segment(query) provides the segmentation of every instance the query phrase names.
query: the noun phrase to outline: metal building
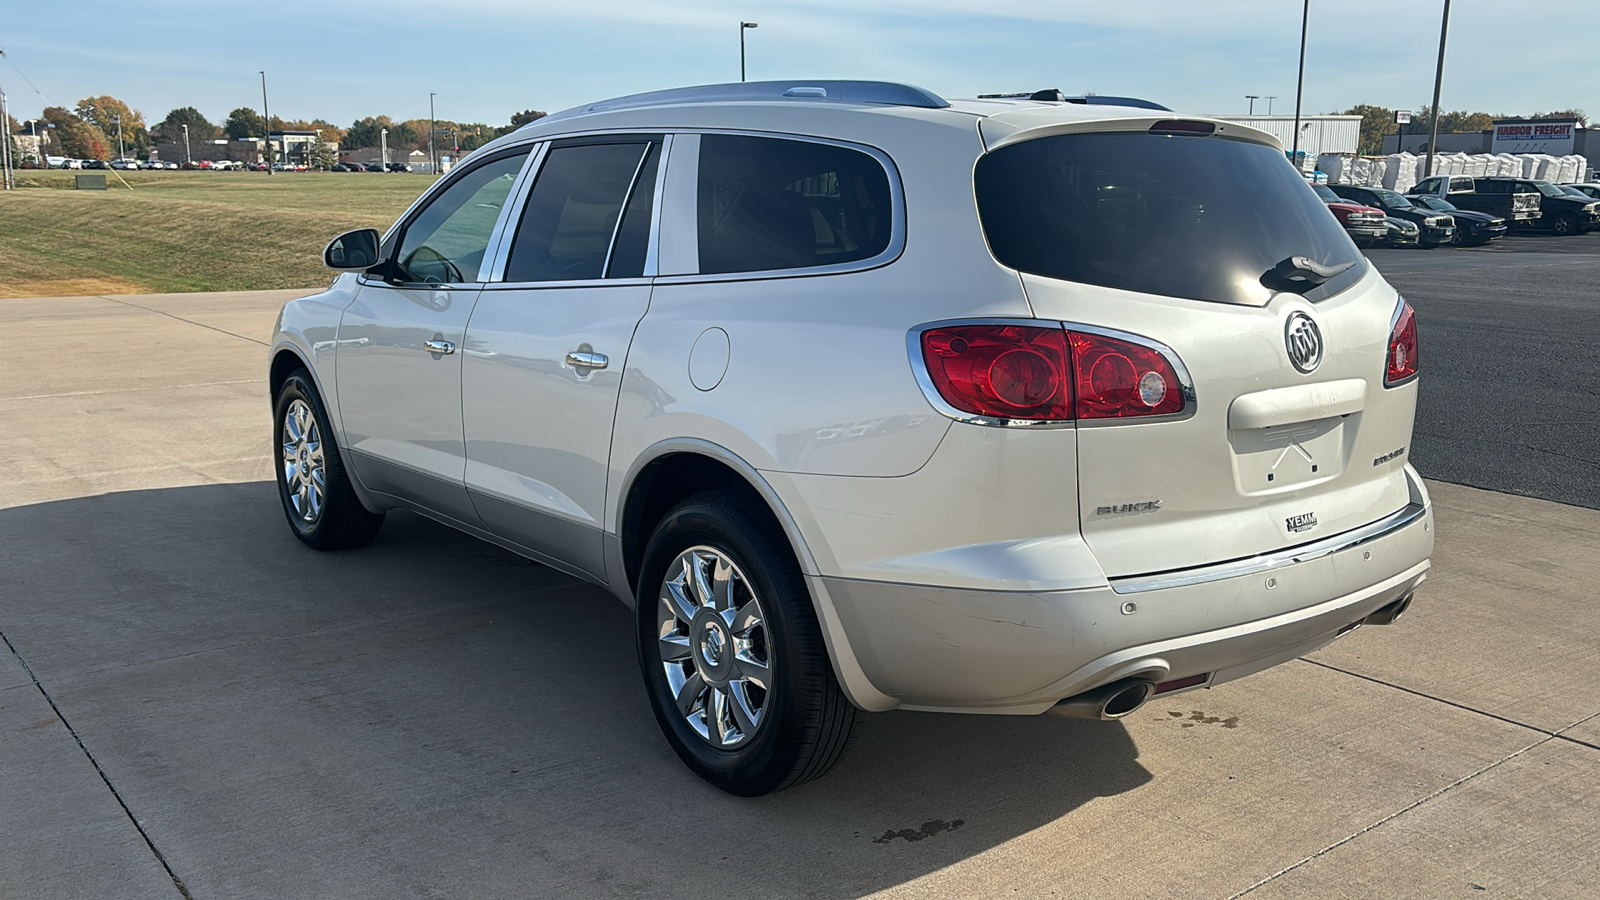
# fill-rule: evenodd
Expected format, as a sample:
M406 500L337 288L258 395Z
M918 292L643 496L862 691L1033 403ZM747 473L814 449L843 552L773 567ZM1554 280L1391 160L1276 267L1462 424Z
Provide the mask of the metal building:
M1320 153L1344 153L1353 154L1358 153L1362 118L1356 115L1301 115L1299 148L1304 157L1306 170L1313 169ZM1286 153L1294 146L1295 115L1213 115L1212 118L1244 125L1271 133L1283 143Z

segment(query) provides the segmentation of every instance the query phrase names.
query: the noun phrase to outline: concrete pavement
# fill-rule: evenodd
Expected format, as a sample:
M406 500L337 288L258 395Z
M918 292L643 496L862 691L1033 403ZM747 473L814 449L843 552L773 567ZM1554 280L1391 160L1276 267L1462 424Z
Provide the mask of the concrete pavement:
M1600 665L1595 662L1600 511L1434 483L1440 533L1434 575L1400 625L1362 629L1313 657L1219 688L1155 702L1124 723L891 713L872 717L842 765L823 781L757 801L727 797L690 776L662 741L639 688L627 611L600 591L414 516L394 514L372 547L332 556L303 549L286 531L271 483L264 344L285 292L0 301L9 350L0 366L0 676L0 897L266 898L644 896L1600 897Z

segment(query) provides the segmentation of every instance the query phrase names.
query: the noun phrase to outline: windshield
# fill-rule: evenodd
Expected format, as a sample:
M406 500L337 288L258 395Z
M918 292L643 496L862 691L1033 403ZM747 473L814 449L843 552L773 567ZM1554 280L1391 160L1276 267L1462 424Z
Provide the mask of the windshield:
M1543 196L1554 198L1566 196L1565 192L1551 183L1542 182L1533 182L1534 186Z
M1345 202L1327 186L1318 184L1312 186L1316 194L1326 203L1341 202Z
M1437 211L1457 211L1458 208L1453 204L1441 198L1433 197L1419 197L1417 198L1407 198L1415 204Z
M1412 203L1402 195L1396 192L1387 190L1375 190L1374 193L1385 208L1402 209L1408 209L1413 207Z
M1343 229L1280 151L1266 145L1216 138L1127 132L1048 136L1004 147L983 157L976 165L975 186L979 214L993 254L1003 265L1045 277L1187 299L1261 305L1271 296L1260 277L1289 257L1302 256L1328 268L1354 264L1326 287L1331 292L1351 284L1365 272L1362 256Z

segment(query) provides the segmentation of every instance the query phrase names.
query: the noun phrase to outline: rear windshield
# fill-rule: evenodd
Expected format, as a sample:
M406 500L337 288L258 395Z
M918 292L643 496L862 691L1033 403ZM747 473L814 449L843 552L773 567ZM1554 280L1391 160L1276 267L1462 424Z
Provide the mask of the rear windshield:
M1219 138L1135 133L1053 135L1002 148L980 159L975 174L977 204L991 249L999 262L1022 271L1064 280L1188 299L1261 305L1271 294L1259 277L1287 258L1301 255L1327 266L1353 266L1318 290L1323 295L1353 284L1365 269L1361 255L1335 217L1280 152L1268 146Z

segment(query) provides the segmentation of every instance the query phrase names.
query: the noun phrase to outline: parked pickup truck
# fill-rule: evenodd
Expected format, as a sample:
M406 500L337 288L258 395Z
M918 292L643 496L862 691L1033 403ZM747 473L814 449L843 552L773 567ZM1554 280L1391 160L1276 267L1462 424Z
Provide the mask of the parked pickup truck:
M1475 178L1477 194L1515 194L1533 191L1540 195L1541 219L1536 223L1526 223L1530 227L1537 227L1556 235L1573 235L1600 228L1600 203L1588 198L1572 195L1553 183L1544 180L1505 178Z
M1388 223L1382 210L1343 199L1324 184L1311 184L1312 189L1326 205L1358 246L1366 247L1385 239L1389 232Z
M1465 175L1431 176L1419 182L1409 193L1416 196L1438 196L1463 209L1480 211L1499 216L1514 225L1530 226L1538 223L1542 215L1540 199L1542 194L1530 186L1525 191L1484 190L1476 185L1483 183L1487 189L1489 182L1519 181L1515 179L1483 178L1479 179Z

